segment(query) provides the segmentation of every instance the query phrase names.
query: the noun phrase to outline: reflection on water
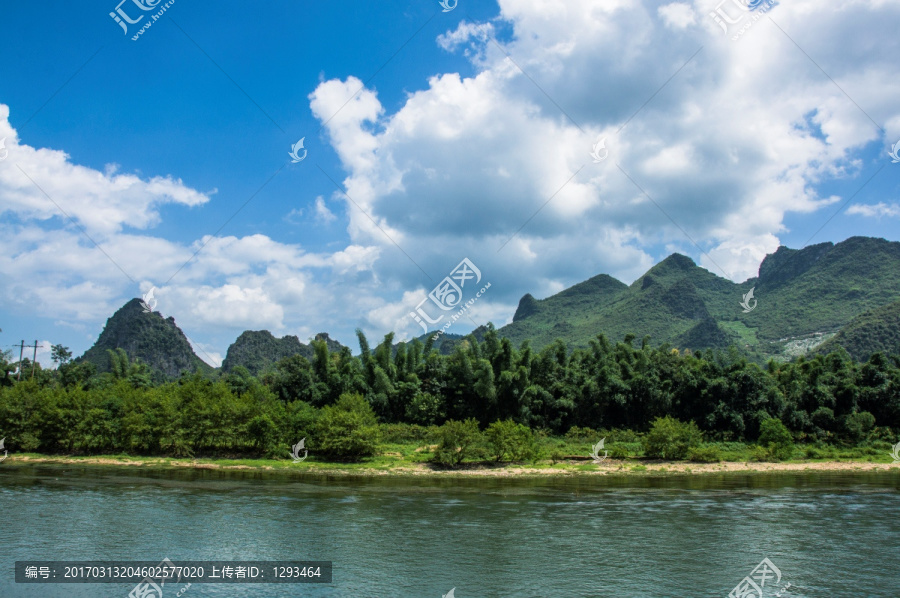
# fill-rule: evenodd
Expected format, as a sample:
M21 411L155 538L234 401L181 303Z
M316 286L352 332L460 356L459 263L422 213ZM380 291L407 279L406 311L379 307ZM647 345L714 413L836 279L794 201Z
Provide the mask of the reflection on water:
M454 587L456 598L507 596L725 596L766 557L783 573L782 585L792 584L782 596L896 596L900 575L900 473L790 473L774 475L730 474L702 476L478 479L300 476L293 472L151 469L4 464L0 469L0 596L52 597L127 597L129 584L15 585L12 574L15 559L67 560L329 560L334 562L334 583L324 586L194 584L184 597L378 596L438 598Z

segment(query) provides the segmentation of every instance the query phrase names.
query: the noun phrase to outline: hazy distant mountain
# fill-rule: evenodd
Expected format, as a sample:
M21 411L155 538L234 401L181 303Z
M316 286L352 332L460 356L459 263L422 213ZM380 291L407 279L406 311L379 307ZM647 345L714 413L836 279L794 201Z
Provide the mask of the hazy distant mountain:
M132 360L139 359L149 366L155 380L178 377L183 372L201 371L206 373L211 372L213 368L201 360L193 351L187 339L172 317L163 318L159 312L145 313L140 299L132 299L109 318L96 343L78 359L94 363L99 373L111 370L107 350L123 349Z
M688 257L678 254L670 255L629 286L603 274L540 301L527 294L521 300L512 322L497 331L517 343L529 338L536 349L560 337L569 347L587 347L590 340L601 332L615 342L627 334L650 335L652 344L668 343L676 347L694 349L735 345L760 357L788 358L796 354L797 345L808 349L835 333L864 311L884 306L900 298L900 243L875 238L854 237L838 244L824 243L797 250L781 247L762 261L758 276L738 285L697 265ZM747 304L754 309L746 313L740 302L752 288L754 297Z
M244 331L228 349L222 365L222 371L226 372L238 366L243 366L253 375L259 374L283 358L299 354L311 360L314 352L312 346L300 342L298 337L289 335L281 338L276 338L267 330L260 331ZM340 343L331 339L327 333L318 333L314 339L319 340L325 340L330 352L340 352L343 347Z
M463 335L445 332L445 333L438 335L432 344L432 348L438 350L441 354L448 355L452 353L458 343L464 340L469 335ZM415 339L411 339L405 343L410 344L417 339L425 346L428 339L436 334L437 330L421 335ZM398 342L393 345L392 350L392 355L396 354L397 347L402 343Z

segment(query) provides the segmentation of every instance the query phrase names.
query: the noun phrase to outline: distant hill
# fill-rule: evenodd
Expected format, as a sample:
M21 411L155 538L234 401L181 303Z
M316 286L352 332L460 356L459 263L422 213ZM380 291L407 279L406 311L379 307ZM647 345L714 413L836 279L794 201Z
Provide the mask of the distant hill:
M257 375L272 366L278 361L286 357L299 354L311 360L314 353L312 346L300 342L299 337L287 335L281 338L276 338L267 330L260 331L244 331L228 349L222 365L222 371L227 372L238 366L243 366L253 375ZM344 348L342 344L330 338L327 333L318 333L314 339L325 341L330 352L339 352Z
M96 367L98 372L106 372L110 370L110 362L107 350L123 349L132 360L139 359L149 366L154 380L159 381L178 377L184 372L199 371L205 373L211 373L213 368L201 360L193 351L187 339L172 317L163 318L159 312L145 313L139 299L132 299L109 318L96 343L77 360L92 362Z
M456 344L463 341L469 335L463 335L445 332L439 335L432 345L432 348L438 350L441 354L448 355L454 352ZM438 330L434 330L407 341L396 342L392 347L392 355L395 355L399 345L404 342L408 345L412 344L415 339L426 345L428 339L436 334Z
M529 293L521 299L512 323L499 329L499 333L518 344L527 339L538 349L561 337L570 347L585 347L601 332L612 340L619 340L631 332L639 337L649 334L655 344L665 342L674 343L681 341L683 347L698 348L727 346L734 336L721 329L711 315L710 302L716 302L720 296L724 297L734 284L699 267L687 256L673 254L655 266L629 286L607 275L597 276L543 300L536 300Z
M512 322L497 331L517 344L529 338L537 350L560 337L570 348L585 347L601 332L615 342L630 333L640 338L650 334L653 345L668 343L677 348L701 349L736 345L759 359L786 359L810 349L837 332L862 313L892 303L900 297L900 243L865 237L853 237L838 244L824 243L797 250L781 247L762 261L758 276L738 285L696 265L690 258L679 254L670 255L629 286L606 275L597 276L540 301L529 294L522 296ZM745 314L739 302L753 288L756 308Z
M855 360L866 361L874 352L882 352L888 354L900 354L900 300L882 307L867 311L857 316L834 336L817 347L814 352L828 353L842 346Z

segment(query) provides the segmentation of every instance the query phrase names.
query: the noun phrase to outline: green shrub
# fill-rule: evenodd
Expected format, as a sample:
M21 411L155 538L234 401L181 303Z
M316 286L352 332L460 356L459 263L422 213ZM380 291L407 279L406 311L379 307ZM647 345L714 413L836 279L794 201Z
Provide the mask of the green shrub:
M749 446L750 459L754 461L771 461L771 455L768 449L764 447L756 445Z
M689 460L695 462L709 463L722 461L722 454L720 448L715 445L708 445L704 446L690 448L687 455Z
M624 459L630 456L630 452L626 446L620 443L617 443L610 446L609 451L609 457L615 459Z
M510 460L515 461L534 459L539 452L535 435L527 426L515 423L511 418L505 421L496 421L489 426L485 432L485 436L496 461Z
M605 439L606 438L609 443L632 443L641 441L641 434L629 429L617 429L615 428L610 430L602 429L594 435Z
M820 407L811 414L812 422L819 428L826 431L834 431L836 424L834 413L832 409L825 407Z
M279 446L278 430L275 424L268 415L257 415L247 424L247 431L255 447L259 454L268 455L272 455L277 454L278 444Z
M319 411L311 405L303 401L297 400L287 404L285 410L287 436L284 440L291 446L303 438L310 438L314 433L317 419L319 415Z
M420 425L401 423L395 423L393 424L381 424L381 441L388 443L399 443L423 442L428 438L429 432L428 428Z
M441 398L432 394L428 393L417 392L406 406L405 413L407 419L415 424L423 426L429 426L444 418L443 404Z
M564 456L564 452L558 448L552 448L550 452L549 457L552 466L559 462L563 460Z
M443 465L458 466L463 460L476 454L476 447L482 438L477 421L473 417L464 421L448 420L438 431L439 442L432 460Z
M805 458L810 459L820 459L824 457L821 451L815 447L810 446L805 448L804 453Z
M700 445L702 434L694 422L682 422L669 416L658 418L653 422L651 429L644 438L643 443L645 454L650 457L666 459L683 459L687 456L689 449Z
M593 441L594 437L598 437L598 433L594 430L588 427L584 427L572 426L565 435L566 440L573 442Z
M860 412L847 415L844 421L844 427L848 437L853 441L858 443L865 438L870 431L874 428L875 422L875 418L870 412Z
M779 418L769 418L761 422L760 427L760 432L759 443L768 450L770 457L779 460L783 460L790 459L793 453L794 447L793 439L789 431Z
M334 405L325 406L321 409L316 423L314 436L308 443L310 452L343 459L356 459L376 454L379 432L375 414L370 404L360 394L343 394Z

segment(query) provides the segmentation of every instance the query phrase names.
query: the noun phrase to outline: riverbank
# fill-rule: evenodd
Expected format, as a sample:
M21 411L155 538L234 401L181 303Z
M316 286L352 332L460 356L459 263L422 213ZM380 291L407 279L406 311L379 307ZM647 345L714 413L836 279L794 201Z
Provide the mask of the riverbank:
M335 475L372 476L463 476L486 477L634 475L695 475L728 473L837 472L871 472L894 471L900 473L900 463L894 462L883 463L859 460L803 460L779 462L734 462L702 463L637 459L606 459L598 464L577 460L528 464L499 464L491 462L468 464L457 469L443 468L427 463L380 459L357 463L345 463L306 461L296 463L287 460L215 459L136 457L122 455L75 457L28 454L10 455L0 467L35 464L63 464L97 466L125 466L149 468L175 468L272 471Z

